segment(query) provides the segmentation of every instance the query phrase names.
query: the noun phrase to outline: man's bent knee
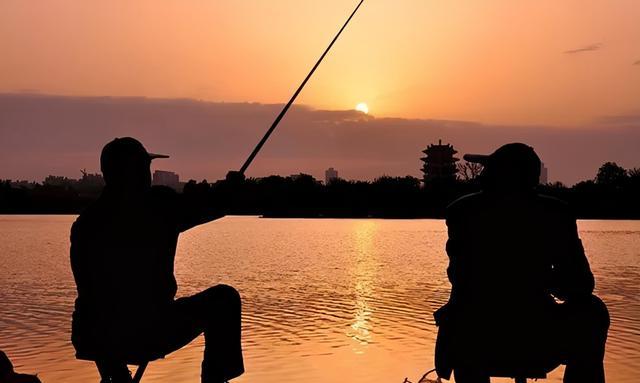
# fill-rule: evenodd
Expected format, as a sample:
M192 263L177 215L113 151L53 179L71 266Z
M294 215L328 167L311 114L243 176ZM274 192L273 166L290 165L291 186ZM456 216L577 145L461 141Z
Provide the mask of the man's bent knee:
M595 313L602 321L607 323L607 327L609 326L610 322L610 318L608 309L605 303L598 297L592 294L591 298L593 309Z
M581 302L581 306L580 310L584 316L588 318L599 328L605 330L609 328L610 324L610 318L608 310L605 303L598 297L594 295L590 295L584 302Z
M566 302L565 321L564 327L565 334L564 336L571 347L566 351L575 356L588 354L597 355L603 354L610 322L609 314L606 306L602 300L594 295L585 297Z
M219 284L210 288L206 291L207 295L213 296L217 300L227 302L231 304L240 304L241 298L239 293L234 287L227 285L223 284Z

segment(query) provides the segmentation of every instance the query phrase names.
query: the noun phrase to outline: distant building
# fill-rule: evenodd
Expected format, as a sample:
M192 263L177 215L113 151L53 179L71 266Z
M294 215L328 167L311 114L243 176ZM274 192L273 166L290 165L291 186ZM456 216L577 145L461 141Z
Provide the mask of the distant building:
M439 140L438 144L430 144L423 152L426 156L420 159L424 162L422 169L423 175L423 179L426 184L433 181L455 181L457 171L456 162L460 160L453 156L458 152L449 144L442 145L442 140Z
M548 179L548 168L543 164L545 163L541 163L541 170L539 180L540 184L546 184L549 182Z
M338 178L339 177L338 172L339 171L335 170L332 166L325 171L325 185L327 185L333 180Z
M179 175L173 172L169 171L160 170L156 170L153 174L152 183L154 185L158 185L167 186L177 191L180 190L180 186Z
M42 185L67 188L77 191L80 196L93 196L97 195L101 192L105 185L103 177L97 173L93 174L81 169L82 177L79 179L73 179L62 176L58 176L50 175L45 178Z

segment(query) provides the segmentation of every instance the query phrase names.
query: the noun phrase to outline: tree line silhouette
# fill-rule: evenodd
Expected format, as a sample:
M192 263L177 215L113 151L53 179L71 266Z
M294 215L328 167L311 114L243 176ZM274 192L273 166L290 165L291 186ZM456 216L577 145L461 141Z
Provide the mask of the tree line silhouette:
M203 201L224 208L229 214L250 215L260 215L270 217L345 217L410 218L441 218L448 204L463 195L480 190L482 180L481 169L463 169L468 165L461 163L456 179L433 180L426 182L412 176L396 177L382 176L372 181L358 181L335 179L325 185L307 173L284 177L278 175L234 181L222 180L210 183L205 180L198 182L192 180L186 183L182 192L186 200ZM580 182L570 187L558 182L538 186L540 193L557 197L568 202L579 218L604 219L640 219L640 168L625 169L614 163L608 162L600 167L594 179ZM85 185L81 182L57 177L48 177L48 181L41 183L18 183L7 180L0 181L0 214L77 214L98 197L102 188L94 183Z

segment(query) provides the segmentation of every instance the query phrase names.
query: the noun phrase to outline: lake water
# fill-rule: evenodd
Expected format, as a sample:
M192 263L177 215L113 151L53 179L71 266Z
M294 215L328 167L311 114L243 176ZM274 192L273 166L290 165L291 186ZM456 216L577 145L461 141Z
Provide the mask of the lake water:
M217 283L233 284L243 297L243 338L247 372L236 382L300 382L401 383L406 376L415 381L425 371L433 367L433 350L436 331L431 313L447 300L449 287L445 272L447 260L444 250L446 228L442 220L343 220L261 219L253 217L228 217L196 228L181 236L176 261L179 295L189 295ZM75 291L68 258L68 232L74 216L0 216L0 348L8 353L19 371L38 373L43 382L99 382L93 363L76 360L69 340L70 320ZM608 305L612 318L606 357L608 382L637 382L640 378L640 221L580 221L580 232L597 281L597 292ZM185 348L149 365L143 382L198 382L203 343L201 337ZM561 382L562 368L551 373L549 381Z

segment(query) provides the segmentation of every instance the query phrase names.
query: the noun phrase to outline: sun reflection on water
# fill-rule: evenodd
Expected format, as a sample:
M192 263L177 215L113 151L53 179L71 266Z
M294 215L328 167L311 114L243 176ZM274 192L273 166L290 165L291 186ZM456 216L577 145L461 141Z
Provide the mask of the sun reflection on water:
M372 325L372 321L373 311L369 305L369 301L374 294L374 283L377 271L376 255L374 249L374 240L377 229L377 223L374 221L359 221L355 223L353 231L354 249L354 260L355 262L353 274L354 282L354 303L355 307L354 318L352 323L347 330L346 335L356 342L353 346L353 350L356 354L360 354L364 353L367 346L373 342Z
M298 219L284 220L249 217L229 217L198 227L182 235L176 259L176 272L181 296L192 294L219 282L238 287L243 299L243 340L247 372L237 382L287 383L303 381L307 383L334 382L366 383L373 382L401 382L406 376L416 377L432 367L436 328L431 313L447 300L450 286L446 278L447 257L444 251L447 233L442 220L316 220ZM99 380L94 363L75 360L69 332L75 287L68 263L68 235L73 216L0 216L0 231L4 236L0 244L0 341L0 348L11 356L18 371L39 374L43 382L85 383ZM581 221L578 226L597 281L597 291L609 306L612 322L607 345L607 380L618 383L636 383L640 361L638 322L640 315L640 221ZM196 342L150 365L144 377L145 383L199 382L204 339L199 338ZM546 381L562 382L562 369L556 369Z

